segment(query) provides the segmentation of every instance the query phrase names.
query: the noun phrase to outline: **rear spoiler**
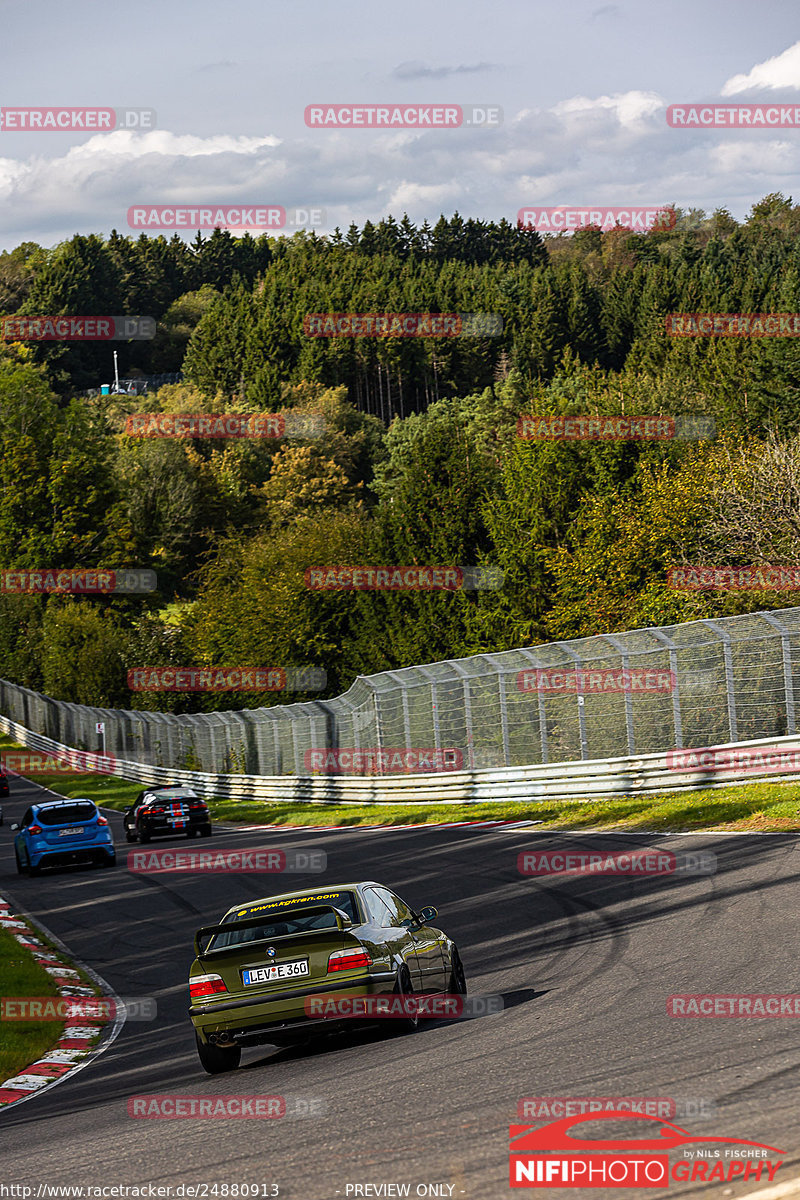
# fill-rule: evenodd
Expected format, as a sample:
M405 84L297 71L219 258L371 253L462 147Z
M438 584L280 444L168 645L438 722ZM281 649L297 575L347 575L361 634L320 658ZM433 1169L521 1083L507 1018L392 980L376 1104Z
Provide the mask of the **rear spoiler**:
M315 904L296 909L282 911L279 909L272 913L239 921L233 921L200 928L196 933L194 941L195 952L197 957L239 949L239 946L227 946L210 951L202 949L204 939L211 941L214 935L232 930L262 926L271 920L281 920L325 912L333 912L336 916L337 927L340 932L352 926L352 921L344 911L330 904ZM331 929L307 930L255 940L247 945L258 944L259 941L280 941L329 933Z

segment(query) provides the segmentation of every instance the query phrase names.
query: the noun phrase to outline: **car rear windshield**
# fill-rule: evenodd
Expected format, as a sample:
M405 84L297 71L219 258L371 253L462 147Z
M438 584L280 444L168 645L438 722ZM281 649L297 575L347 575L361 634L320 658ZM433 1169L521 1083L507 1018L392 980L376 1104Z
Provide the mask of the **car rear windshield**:
M266 917L263 924L227 931L215 935L207 949L216 950L244 944L255 941L273 939L292 934L337 927L336 915L331 911L324 911L313 914L292 916L292 908L309 907L316 903L328 905L341 909L355 923L361 923L353 893L347 891L326 894L324 898L312 896L293 899L288 906L275 905L275 912ZM244 909L225 918L223 923L227 924L259 915L257 909L261 906L255 905L251 909Z
M93 820L97 815L97 811L94 805L89 803L76 803L76 804L40 809L36 815L36 819L43 825L54 825L83 823Z

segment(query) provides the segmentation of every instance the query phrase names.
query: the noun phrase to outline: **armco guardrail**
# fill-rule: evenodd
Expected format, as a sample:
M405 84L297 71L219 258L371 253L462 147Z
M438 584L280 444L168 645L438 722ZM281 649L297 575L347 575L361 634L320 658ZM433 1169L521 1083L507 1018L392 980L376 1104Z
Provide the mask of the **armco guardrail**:
M324 805L393 805L464 804L506 802L588 801L609 796L633 796L728 786L733 783L769 779L780 783L800 780L800 740L788 736L684 752L685 759L675 761L676 751L639 756L548 765L407 776L313 776L301 777L210 774L115 760L113 775L146 785L171 781L193 786L202 796L277 803L302 802ZM75 748L65 747L0 715L0 729L31 749L54 755L71 753Z

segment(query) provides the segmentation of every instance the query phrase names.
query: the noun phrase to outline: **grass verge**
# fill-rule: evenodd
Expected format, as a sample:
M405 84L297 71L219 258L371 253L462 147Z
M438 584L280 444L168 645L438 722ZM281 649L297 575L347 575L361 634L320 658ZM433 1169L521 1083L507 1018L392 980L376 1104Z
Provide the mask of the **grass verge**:
M800 783L759 782L681 793L661 793L648 796L594 799L583 801L506 802L462 805L346 806L303 804L291 802L273 804L225 799L209 800L213 821L271 825L393 825L491 819L534 820L549 830L705 831L746 830L757 832L800 831ZM120 810L131 804L142 785L96 774L42 774L29 777L67 798L86 796L109 808ZM0 751L25 749L0 734Z
M3 1021L0 1043L0 1083L16 1074L47 1052L59 1038L64 1023L59 1021ZM34 960L30 953L18 943L6 929L0 929L0 997L27 997L58 996L58 990L53 980Z

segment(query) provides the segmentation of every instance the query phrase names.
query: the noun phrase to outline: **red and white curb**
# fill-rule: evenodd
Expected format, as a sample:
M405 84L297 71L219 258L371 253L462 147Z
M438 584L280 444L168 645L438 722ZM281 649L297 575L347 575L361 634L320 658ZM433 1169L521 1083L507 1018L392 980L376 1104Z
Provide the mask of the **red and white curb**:
M31 918L12 913L10 903L0 896L0 928L7 930L56 983L59 997L100 997L115 1001L113 1010L117 1014L109 1034L99 1046L90 1046L91 1042L107 1030L108 1024L88 1024L86 1016L66 1016L63 1032L54 1046L45 1054L16 1075L0 1083L0 1111L31 1098L76 1073L108 1047L118 1034L124 1021L124 1007L106 983L82 962L78 965L96 982L94 987L84 986L80 975L37 937L31 926L35 926L63 951L64 956L74 959L60 941Z

